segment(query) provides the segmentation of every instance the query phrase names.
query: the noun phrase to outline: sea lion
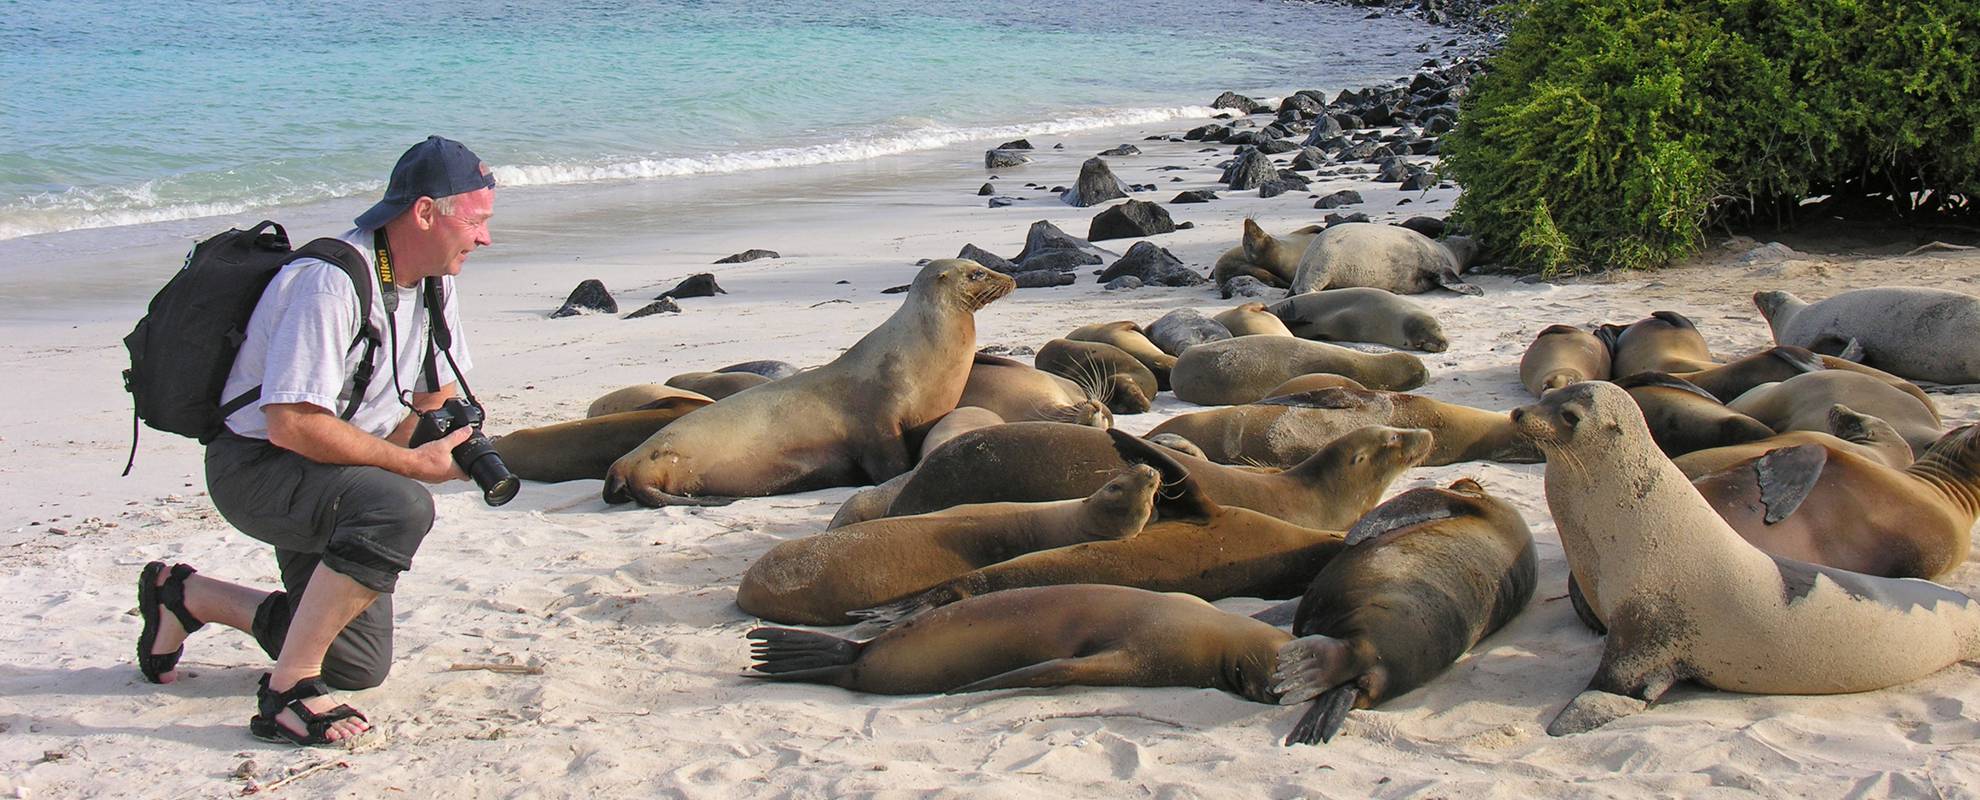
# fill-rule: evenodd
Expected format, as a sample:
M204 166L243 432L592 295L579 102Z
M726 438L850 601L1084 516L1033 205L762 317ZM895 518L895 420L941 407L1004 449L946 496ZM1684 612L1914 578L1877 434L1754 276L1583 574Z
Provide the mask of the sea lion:
M1614 382L1637 402L1659 447L1670 457L1701 450L1763 440L1775 435L1775 430L1759 420L1730 409L1708 393L1686 382L1661 373L1649 372L1632 375Z
M1265 704L1277 699L1266 687L1279 647L1292 637L1271 624L1224 612L1193 596L1106 585L1069 585L1015 589L972 598L921 615L862 643L815 632L780 628L752 629L754 678L821 683L864 692L887 694L951 693L1065 685L1134 686L1183 686L1220 689Z
M970 571L1028 553L1090 541L1119 539L1137 534L1149 518L1160 475L1152 468L1139 465L1122 470L1088 498L1044 503L999 503L959 506L930 514L876 519L781 543L756 560L743 575L736 602L743 611L766 620L789 624L835 625L852 623L845 613L903 598Z
M1091 395L1086 388L1074 382L1007 358L978 353L974 357L969 377L958 406L974 406L993 412L1006 421L1052 421L1099 427L1112 427L1112 414L1101 399Z
M1526 607L1535 589L1537 556L1529 528L1518 511L1467 477L1443 489L1419 486L1373 509L1348 532L1345 549L1321 570L1299 602L1292 627L1296 639L1281 648L1272 686L1284 704L1314 701L1284 742L1311 744L1331 740L1352 708L1369 708L1418 688L1445 671L1473 646L1502 627Z
M1729 408L1758 420L1778 431L1799 430L1827 430L1829 407L1839 403L1888 422L1909 443L1914 453L1921 453L1941 436L1943 425L1934 408L1872 376L1846 370L1825 370L1793 376L1784 382L1758 385L1727 404Z
M1872 376L1913 397L1936 413L1936 406L1928 396L1914 384L1890 373L1833 356L1815 354L1801 347L1777 346L1723 364L1691 372L1676 373L1672 375L1692 383L1728 404L1744 393L1761 384L1784 381L1801 374L1825 370L1845 370Z
M1536 398L1551 389L1587 380L1608 380L1611 376L1612 357L1608 345L1598 336L1571 325L1555 324L1542 329L1524 353L1520 363L1520 378L1523 386Z
M1215 315L1212 319L1230 331L1233 337L1257 335L1293 336L1292 332L1283 321L1268 311L1264 303L1252 302L1245 303Z
M1771 451L1803 444L1814 444L1849 452L1901 470L1913 462L1911 446L1886 422L1873 416L1860 414L1838 403L1830 408L1828 431L1794 430L1752 442L1700 450L1673 457L1673 461L1686 476L1693 479L1760 457Z
M682 396L657 399L636 410L589 417L585 419L519 430L495 438L492 442L497 453L512 473L526 480L553 482L586 479L603 479L612 463L638 446L656 432L689 413L715 402L706 398Z
M603 494L609 503L633 498L646 505L690 502L695 495L760 496L835 486L878 483L908 470L914 457L908 432L923 428L954 409L966 383L975 348L974 312L1015 289L1012 279L966 259L931 261L916 277L900 309L829 364L725 398L673 423L612 465Z
M1345 537L1339 531L1305 528L1255 511L1216 503L1168 451L1115 429L1108 431L1124 459L1153 466L1161 472L1162 489L1155 497L1155 518L1130 538L1085 543L1030 553L965 573L905 599L857 612L853 615L885 625L965 598L1013 588L1066 584L1108 584L1187 593L1209 600L1240 596L1276 599L1298 595L1341 547ZM1392 452L1400 454L1407 449L1399 440Z
M1180 357L1170 379L1177 398L1201 405L1232 405L1262 400L1270 390L1295 377L1319 371L1347 376L1372 389L1401 391L1421 386L1427 378L1427 369L1417 357L1403 352L1372 354L1330 344L1286 337L1253 336L1208 343L1194 347Z
M1090 494L1126 463L1106 433L1095 429L1051 423L1014 423L966 433L933 452L919 465L890 508L890 515L920 514L961 504L1009 501L1031 502L1079 498ZM1435 441L1429 432L1370 427L1343 436L1298 466L1282 471L1237 469L1179 453L1171 453L1218 504L1251 509L1307 528L1344 529L1380 500L1382 491L1395 477L1427 456Z
M1487 411L1410 394L1334 388L1271 398L1252 404L1226 407L1176 416L1156 427L1149 435L1177 434L1199 446L1209 460L1226 464L1247 464L1287 468L1304 461L1342 435L1372 424L1430 430L1436 444L1421 465L1438 466L1466 461L1483 460L1510 463L1537 463L1542 455L1512 427L1508 413Z
M1289 296L1331 288L1366 287L1384 289L1397 294L1420 294L1441 287L1464 295L1482 295L1482 290L1458 277L1476 250L1468 240L1453 236L1453 247L1409 229L1385 224L1356 222L1332 225L1313 238L1303 253L1290 284Z
M1612 355L1611 376L1624 378L1645 372L1674 373L1699 371L1717 366L1705 341L1693 322L1682 314L1670 311L1656 311L1646 318L1626 326L1607 324L1600 326L1596 335L1609 344Z
M1438 320L1426 308L1386 290L1366 287L1351 287L1296 294L1269 306L1268 310L1282 320L1294 336L1314 340L1372 342L1402 349L1441 352L1448 350L1448 341Z
M1115 414L1138 414L1148 411L1160 387L1155 375L1131 355L1112 345L1055 338L1038 349L1034 365L1042 371L1062 377L1089 389Z
M772 378L748 372L725 373L709 371L695 371L675 375L667 380L664 385L698 393L716 400L722 400L748 389L772 382Z
M1267 392L1265 399L1328 388L1345 388L1365 391L1365 386L1349 377L1327 373L1311 373L1290 379Z
M1753 302L1767 321L1778 344L1798 346L1823 354L1860 353L1862 363L1905 378L1947 384L1980 383L1980 298L1950 290L1912 287L1876 287L1847 291L1811 304L1785 291L1764 291L1754 294Z
M1216 261L1211 275L1224 299L1231 298L1230 281L1238 276L1250 276L1271 287L1283 289L1290 285L1302 256L1313 238L1325 229L1321 225L1311 225L1293 231L1280 238L1266 233L1253 219L1245 218L1240 244L1222 254Z
M1075 329L1064 337L1069 340L1108 344L1120 349L1136 359L1155 376L1160 390L1167 390L1170 372L1174 366L1175 357L1159 348L1143 331L1137 324L1130 320L1085 325Z
M944 416L928 429L919 446L916 459L917 463L929 453L959 435L975 430L1003 424L1005 420L994 412L976 406L959 406Z
M1186 350L1199 344L1230 339L1232 334L1220 324L1191 308L1178 308L1169 312L1144 328L1147 337L1165 353L1179 358Z
M1514 410L1515 421L1546 453L1545 492L1570 568L1592 611L1609 629L1600 664L1588 686L1548 726L1554 736L1586 731L1645 709L1680 679L1730 691L1776 694L1819 694L1866 691L1914 680L1960 660L1980 659L1980 602L1946 587L1920 580L1880 578L1768 555L1739 536L1657 448L1627 392L1604 382L1584 382L1551 392L1536 404Z
M593 401L587 409L586 417L595 417L635 410L660 400L672 398L685 398L713 403L714 399L700 393L661 384L639 384L612 391Z
M776 381L796 374L801 370L790 363L778 360L755 360L730 365L716 369L717 373L747 373L761 375Z

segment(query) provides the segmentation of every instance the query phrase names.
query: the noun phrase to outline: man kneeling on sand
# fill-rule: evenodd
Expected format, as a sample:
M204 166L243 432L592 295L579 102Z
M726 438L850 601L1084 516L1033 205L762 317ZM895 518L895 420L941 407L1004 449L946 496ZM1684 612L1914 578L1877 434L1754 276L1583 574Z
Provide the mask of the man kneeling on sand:
M393 169L384 199L355 219L356 227L339 237L363 254L378 282L370 307L361 312L352 278L334 263L306 258L282 268L259 299L222 397L259 396L226 416L226 431L208 445L205 461L211 499L230 524L273 548L284 591L266 592L198 575L191 566L151 562L140 576L139 607L144 620L137 656L143 674L154 683L173 683L184 638L211 621L251 634L276 663L261 679L251 731L262 739L314 745L346 741L371 729L364 715L328 696L333 689L358 690L382 684L392 659L392 592L435 519L432 497L422 484L465 478L450 453L475 430L465 425L435 442L407 447L419 415L452 397L469 361L457 314L453 281L471 251L490 243L495 181L485 165L461 143L435 136L408 149ZM359 313L391 337L374 357L392 375L372 380L352 398L361 355ZM453 337L448 353L436 354L420 286L430 276L440 283L439 313Z

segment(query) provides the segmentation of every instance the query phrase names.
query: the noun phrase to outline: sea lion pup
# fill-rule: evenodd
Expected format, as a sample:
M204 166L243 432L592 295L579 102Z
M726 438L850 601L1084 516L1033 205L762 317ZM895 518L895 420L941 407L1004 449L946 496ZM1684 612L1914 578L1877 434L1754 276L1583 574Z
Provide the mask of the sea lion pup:
M649 383L625 387L607 393L592 402L587 408L586 417L596 417L641 409L662 400L674 398L684 398L712 403L714 399L696 392L660 384Z
M1704 339L1690 319L1674 311L1656 311L1646 318L1626 326L1607 324L1600 326L1596 335L1609 345L1612 355L1611 376L1621 378L1647 372L1672 373L1693 372L1718 366Z
M1101 400L1089 394L1087 388L1074 382L1011 359L979 353L975 357L958 407L975 406L995 413L1005 421L1051 421L1099 427L1112 427L1113 415Z
M1232 335L1228 329L1191 308L1179 308L1168 312L1143 329L1147 337L1163 352L1178 357L1190 348L1204 343L1230 339Z
M1083 387L1091 387L1093 393L1115 414L1136 414L1148 411L1160 387L1155 375L1131 355L1112 345L1055 338L1039 348L1035 358L1036 369L1068 379Z
M773 382L771 378L759 374L744 372L727 373L708 371L695 371L675 375L667 380L664 385L698 393L716 400L721 400L757 386Z
M1451 237L1441 243L1408 228L1376 223L1343 223L1330 226L1313 238L1301 257L1289 287L1289 295L1342 287L1368 287L1384 289L1397 294L1420 294L1440 287L1462 294L1480 296L1483 291L1458 277L1477 250L1465 237Z
M1673 457L1700 450L1763 440L1774 436L1776 431L1761 421L1729 408L1698 387L1665 374L1652 372L1637 374L1615 381L1638 405L1655 441L1665 454Z
M1965 561L1971 545L1971 528L1980 515L1980 428L1969 424L1945 435L1908 466L1898 469L1851 451L1822 444L1803 444L1777 449L1761 457L1693 480L1694 486L1727 523L1758 548L1774 555L1884 577L1940 578Z
M909 598L854 613L854 617L888 624L964 598L1018 587L1086 583L1133 586L1149 590L1185 592L1209 600L1240 596L1274 599L1297 596L1342 546L1343 536L1339 531L1305 528L1254 511L1215 503L1171 452L1117 430L1107 431L1125 459L1153 466L1162 473L1162 487L1155 497L1155 518L1130 538L1079 544L1027 554L965 573ZM1391 471L1383 485L1408 466L1411 443L1427 451L1428 432L1389 430L1395 441L1384 453Z
M1342 435L1369 425L1427 429L1435 436L1435 446L1421 465L1430 467L1477 460L1511 463L1537 463L1542 455L1512 427L1509 414L1450 404L1419 395L1337 388L1269 398L1257 403L1179 415L1164 422L1149 434L1177 434L1199 446L1208 459L1220 463L1288 467L1300 463Z
M787 624L838 625L852 622L845 613L903 598L970 571L1028 553L1090 541L1118 539L1135 535L1149 519L1159 475L1152 467L1138 465L1121 471L1086 499L1039 503L1000 503L960 506L931 514L877 519L778 544L753 563L742 578L736 602L743 611L764 619Z
M1373 354L1329 344L1288 337L1250 336L1197 345L1180 357L1170 380L1177 398L1201 405L1235 405L1262 400L1270 390L1295 377L1320 372L1344 375L1372 389L1401 391L1421 386L1427 378L1427 370L1420 359L1403 351Z
M1220 689L1259 703L1276 702L1266 685L1279 647L1292 637L1270 624L1221 611L1194 596L1104 585L1070 585L1017 589L971 598L920 616L861 643L810 631L765 627L751 630L754 678L822 683L856 691L885 694L961 693L996 689L1069 685L1124 686L1178 686Z
M900 309L829 364L725 398L669 426L611 466L603 495L609 503L632 498L646 505L695 502L691 495L760 496L835 486L878 483L908 470L913 461L909 432L923 428L954 409L966 383L975 348L974 312L1013 290L1013 280L966 259L933 260L918 273Z
M1050 423L1013 423L963 434L932 453L919 465L889 510L890 515L920 514L965 503L1046 501L1087 496L1126 463L1108 435L1096 429ZM1371 427L1343 436L1300 465L1283 471L1235 468L1177 453L1170 453L1218 504L1254 510L1304 527L1342 530L1379 501L1383 490L1397 475L1429 454L1434 438L1427 432Z
M1542 329L1522 356L1519 373L1522 385L1536 398L1552 389L1586 380L1608 380L1611 376L1612 356L1607 343L1594 334L1570 325L1554 324Z
M1315 340L1373 342L1403 349L1442 352L1448 349L1448 341L1437 319L1424 307L1383 289L1352 287L1297 294L1273 304L1267 309L1282 320L1294 336Z
M519 430L495 438L492 445L512 473L526 480L553 482L586 479L603 479L612 463L641 444L658 431L689 413L714 403L707 398L681 396L653 400L640 409L589 417L585 419Z
M1311 373L1290 379L1267 392L1266 398L1278 397L1329 388L1345 388L1357 390L1366 390L1365 386L1349 377L1327 373Z
M1254 220L1248 218L1243 221L1243 230L1240 244L1222 254L1213 266L1212 277L1224 300L1231 297L1229 282L1237 276L1250 276L1271 287L1283 289L1290 285L1302 256L1313 238L1323 230L1325 226L1311 225L1295 230L1282 237L1275 237L1265 232Z
M1934 408L1872 376L1844 370L1825 370L1795 376L1779 383L1763 384L1744 393L1728 404L1729 408L1757 419L1778 431L1799 430L1827 430L1829 408L1838 403L1888 422L1910 445L1914 453L1921 453L1941 436L1943 425Z
M1269 312L1263 303L1251 302L1245 303L1215 315L1212 319L1226 328L1235 337L1259 335L1293 336L1292 332L1280 318Z
M1585 382L1551 392L1537 403L1514 411L1515 422L1546 452L1545 493L1573 576L1585 592L1590 608L1610 628L1601 660L1588 686L1548 726L1553 736L1587 731L1645 708L1681 679L1715 688L1748 693L1815 694L1868 691L1917 679L1956 661L1980 658L1980 602L1946 587L1920 580L1879 578L1768 555L1741 538L1656 447L1634 404L1613 384Z
M1873 416L1860 414L1841 404L1831 406L1827 431L1790 431L1757 441L1696 451L1673 457L1673 461L1688 478L1695 479L1762 456L1771 451L1803 444L1813 444L1849 452L1896 469L1908 467L1913 461L1911 447L1888 423Z
M1804 347L1818 353L1860 355L1853 360L1905 378L1947 384L1980 383L1980 298L1950 290L1908 287L1877 287L1847 291L1811 304L1785 291L1764 291L1754 294L1753 302L1766 319L1778 344Z
M1345 549L1318 574L1298 604L1292 630L1298 638L1281 648L1272 687L1286 704L1314 701L1284 741L1286 745L1330 741L1353 708L1369 709L1421 686L1442 673L1481 640L1498 630L1526 607L1535 589L1537 557L1530 530L1518 511L1466 477L1445 488L1413 488L1371 511L1348 532Z
M1122 320L1112 322L1088 324L1075 329L1063 338L1075 341L1091 342L1111 345L1127 353L1138 361L1154 375L1160 390L1167 390L1170 373L1176 358L1158 347L1135 322Z

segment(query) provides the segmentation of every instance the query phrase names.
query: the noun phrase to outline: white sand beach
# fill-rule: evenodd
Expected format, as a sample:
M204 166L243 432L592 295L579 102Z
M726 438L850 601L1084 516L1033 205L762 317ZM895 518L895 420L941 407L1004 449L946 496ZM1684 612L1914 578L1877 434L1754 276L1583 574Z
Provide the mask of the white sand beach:
M439 520L397 593L397 662L385 686L348 696L379 728L352 751L265 745L247 735L254 686L267 661L248 636L209 627L187 643L187 676L169 687L146 684L133 663L135 576L146 561L185 562L220 578L274 587L269 549L228 527L206 498L198 444L146 429L132 477L119 478L131 428L121 339L191 239L257 216L147 227L98 252L75 253L52 236L7 246L10 257L47 259L0 326L0 361L10 391L0 413L0 737L0 797L213 797L296 777L277 791L307 797L1508 797L1980 797L1980 664L1958 664L1912 684L1846 697L1753 697L1681 687L1651 710L1583 735L1551 739L1543 727L1593 673L1602 642L1577 622L1565 598L1567 569L1541 486L1542 465L1467 464L1410 470L1390 491L1471 476L1521 510L1540 544L1540 587L1529 609L1431 684L1371 711L1354 711L1340 736L1324 747L1281 747L1300 710L1260 705L1211 689L1070 688L894 698L744 678L752 619L734 606L736 581L773 544L821 531L852 486L702 509L606 506L597 481L526 485L514 503L490 509L467 482L435 488ZM591 399L618 387L757 358L822 365L893 312L918 259L952 257L966 242L1010 256L1036 219L1083 236L1093 214L1023 184L1070 185L1085 157L1125 142L1144 154L1108 159L1122 180L1159 186L1134 197L1165 202L1182 189L1213 189L1228 148L1141 140L1205 122L1175 122L1034 138L1036 163L987 173L980 143L843 165L499 195L492 248L474 255L459 283L476 369L469 375L497 433L580 417ZM1498 411L1531 402L1516 377L1520 353L1546 324L1627 323L1664 308L1691 316L1720 356L1737 356L1772 344L1748 298L1755 289L1788 288L1810 298L1870 284L1976 289L1980 258L1967 253L1892 255L1884 248L1740 263L1756 242L1743 239L1672 270L1547 284L1477 276L1485 296L1421 295L1453 340L1419 394ZM978 345L1037 346L1089 321L1152 320L1173 308L1228 309L1209 286L1106 292L1085 272L1073 287L1020 290L977 313ZM1150 239L1205 273L1250 215L1274 233L1320 221L1307 196L1225 192L1216 203L1163 206L1195 228ZM547 319L581 279L600 278L628 313L689 274L712 271L728 294L680 301L685 311L629 321L608 313ZM1354 187L1377 222L1448 212L1455 189L1408 194L1363 178L1321 178L1313 193ZM361 200L284 216L298 238L338 232ZM1152 413L1120 417L1118 427L1137 434L1193 407L1164 393ZM1980 421L1980 395L1936 395L1949 426ZM779 251L782 258L715 266L711 261L753 247ZM989 209L975 189L991 175L1015 206ZM1980 567L1967 564L1946 583L1980 593ZM1235 598L1218 606L1249 614L1267 603Z

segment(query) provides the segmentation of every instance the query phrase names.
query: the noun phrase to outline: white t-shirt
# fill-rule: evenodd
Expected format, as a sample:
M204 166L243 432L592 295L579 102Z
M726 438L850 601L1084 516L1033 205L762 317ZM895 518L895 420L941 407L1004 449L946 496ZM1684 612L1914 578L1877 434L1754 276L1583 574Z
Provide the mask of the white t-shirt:
M254 312L219 401L223 404L260 385L260 398L226 417L227 428L241 436L268 439L264 404L308 403L340 415L350 401L351 379L365 351L358 338L357 293L350 277L337 265L316 259L303 259L281 269L264 292ZM423 367L428 351L428 315L420 288L399 288L396 318L397 353L393 357L393 329L376 283L372 230L354 229L338 237L362 253L374 288L370 318L381 342L374 359L374 374L351 424L380 438L389 434L411 412L396 396L399 389L423 392L434 390L423 383ZM451 353L464 372L472 367L458 312L459 303L452 276L443 276L443 313L453 337ZM443 355L435 366L442 386L458 381Z

